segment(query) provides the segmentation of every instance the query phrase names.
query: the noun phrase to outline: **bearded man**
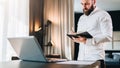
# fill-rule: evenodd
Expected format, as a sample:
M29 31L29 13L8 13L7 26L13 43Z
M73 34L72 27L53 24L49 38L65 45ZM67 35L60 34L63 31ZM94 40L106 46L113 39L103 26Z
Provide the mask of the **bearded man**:
M112 40L112 31L113 33L112 21L110 15L105 11L97 7L96 6L96 0L81 0L81 4L83 8L83 13L85 13L81 16L80 16L77 26L77 33L84 33L84 32L92 36L92 38L88 38L81 36L80 36L77 38L72 37L72 40L75 42L79 43L79 49L78 56L77 60L104 60L105 58L105 49L104 51L105 42L113 41Z

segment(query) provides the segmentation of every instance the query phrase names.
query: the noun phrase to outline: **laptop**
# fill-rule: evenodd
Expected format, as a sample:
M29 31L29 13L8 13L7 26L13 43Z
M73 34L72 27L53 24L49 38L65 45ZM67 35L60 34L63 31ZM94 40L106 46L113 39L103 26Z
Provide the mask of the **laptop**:
M31 61L46 62L57 62L66 61L66 59L60 59L52 58L50 59L49 57L49 59L44 56L46 55L44 55L41 47L37 40L34 36L29 36L25 37L9 37L8 39L11 45L15 51L18 56L20 60L27 61Z

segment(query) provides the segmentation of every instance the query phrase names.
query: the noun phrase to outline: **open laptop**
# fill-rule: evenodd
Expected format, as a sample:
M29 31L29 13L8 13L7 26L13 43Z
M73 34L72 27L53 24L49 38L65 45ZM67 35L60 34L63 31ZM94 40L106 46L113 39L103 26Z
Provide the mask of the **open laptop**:
M54 58L50 59L47 59L44 55L41 47L37 40L34 36L28 36L26 37L10 37L12 38L9 37L8 39L11 45L17 54L20 59L20 60L27 61L33 61L48 62L55 62L66 61L66 59L52 59Z

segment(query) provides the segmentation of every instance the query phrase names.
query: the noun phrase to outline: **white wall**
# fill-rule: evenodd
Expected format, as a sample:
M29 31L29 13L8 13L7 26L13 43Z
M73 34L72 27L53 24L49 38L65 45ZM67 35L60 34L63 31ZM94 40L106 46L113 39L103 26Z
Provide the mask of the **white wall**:
M97 4L96 5L102 9L110 11L108 10L120 10L120 6L119 8L120 4L120 0L96 0L97 2ZM77 12L82 12L81 2L80 1L82 0L74 0L74 11Z

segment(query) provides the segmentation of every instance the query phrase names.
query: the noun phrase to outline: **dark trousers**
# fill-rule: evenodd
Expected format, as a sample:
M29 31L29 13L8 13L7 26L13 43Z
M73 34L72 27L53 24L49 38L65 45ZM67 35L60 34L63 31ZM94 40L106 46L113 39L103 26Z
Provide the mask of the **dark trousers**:
M106 68L106 66L104 60L97 60L100 61L100 68Z

